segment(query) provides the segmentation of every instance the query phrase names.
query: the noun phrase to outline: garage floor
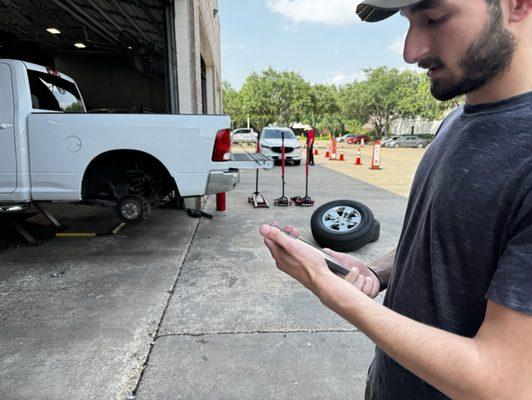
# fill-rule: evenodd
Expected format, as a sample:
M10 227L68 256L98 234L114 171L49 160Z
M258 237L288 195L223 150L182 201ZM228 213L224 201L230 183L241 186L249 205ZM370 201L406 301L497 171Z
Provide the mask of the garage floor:
M314 209L288 208L252 209L247 203L247 196L254 191L254 173L245 172L237 190L228 194L228 212L216 213L213 197L207 201L206 210L216 215L213 220L196 220L177 210L159 210L143 225L125 228L118 236L51 240L36 248L12 248L0 252L0 391L3 399L124 399L136 388L136 399L346 399L361 398L365 374L373 353L373 344L359 332L327 309L306 290L276 269L257 232L259 223L275 220L300 226L303 238L310 239L309 219ZM348 198L359 200L370 206L381 223L381 239L356 253L361 259L369 260L393 248L399 235L406 202L404 198L321 167L312 167L311 195L318 205L330 200ZM56 213L66 217L79 213L97 223L112 222L112 216L105 210L69 206ZM280 195L280 170L276 168L261 175L261 191L272 199ZM303 195L303 167L288 167L287 195Z

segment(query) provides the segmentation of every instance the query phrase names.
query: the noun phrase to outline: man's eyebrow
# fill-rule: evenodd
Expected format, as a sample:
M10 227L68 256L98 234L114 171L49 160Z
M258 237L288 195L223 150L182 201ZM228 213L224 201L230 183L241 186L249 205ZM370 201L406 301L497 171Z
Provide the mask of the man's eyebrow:
M408 8L409 11L413 13L417 13L425 10L434 8L442 1L440 0L425 0L420 3Z

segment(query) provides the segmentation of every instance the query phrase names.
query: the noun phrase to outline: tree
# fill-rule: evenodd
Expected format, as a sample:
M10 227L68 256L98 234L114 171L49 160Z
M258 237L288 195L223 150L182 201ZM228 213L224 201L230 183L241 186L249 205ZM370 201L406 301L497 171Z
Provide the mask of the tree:
M239 91L232 88L229 82L225 81L223 83L223 102L224 112L230 116L232 121L233 127L240 127L246 125L247 119L243 112L242 103L242 99Z
M270 68L259 74L253 72L246 80L240 92L242 99L242 106L245 114L250 116L256 126L261 128L269 124L287 125L293 122L304 120L311 112L312 102L310 86L297 72L279 72Z

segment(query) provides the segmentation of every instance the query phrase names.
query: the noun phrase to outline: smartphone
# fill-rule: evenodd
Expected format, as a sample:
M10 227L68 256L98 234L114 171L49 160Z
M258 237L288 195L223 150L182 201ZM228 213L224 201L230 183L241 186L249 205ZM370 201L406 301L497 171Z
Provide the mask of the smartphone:
M326 253L320 248L299 238L294 236L287 232L275 226L269 225L279 229L289 237L300 242L313 250L318 252L324 258L329 269L333 272L344 277L351 271L341 264L335 259Z

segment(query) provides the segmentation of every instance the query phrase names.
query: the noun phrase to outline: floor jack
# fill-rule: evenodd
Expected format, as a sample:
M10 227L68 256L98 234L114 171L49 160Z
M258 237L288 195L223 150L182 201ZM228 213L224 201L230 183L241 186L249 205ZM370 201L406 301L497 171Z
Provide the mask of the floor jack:
M306 173L306 181L305 196L303 197L300 196L292 197L292 200L296 206L309 207L313 206L314 202L308 194L308 190L309 168L309 162L310 158L309 156L310 152L307 146L306 168L305 175Z
M282 184L282 195L281 197L274 200L274 205L277 206L287 207L292 205L292 201L285 196L285 146L284 133L285 132L281 131L281 137L282 141L281 150Z
M256 171L256 182L255 191L252 195L248 197L248 203L252 203L255 209L256 208L269 208L268 200L267 199L264 195L259 192L259 168L257 168ZM256 153L260 153L260 147L259 140L257 140Z

